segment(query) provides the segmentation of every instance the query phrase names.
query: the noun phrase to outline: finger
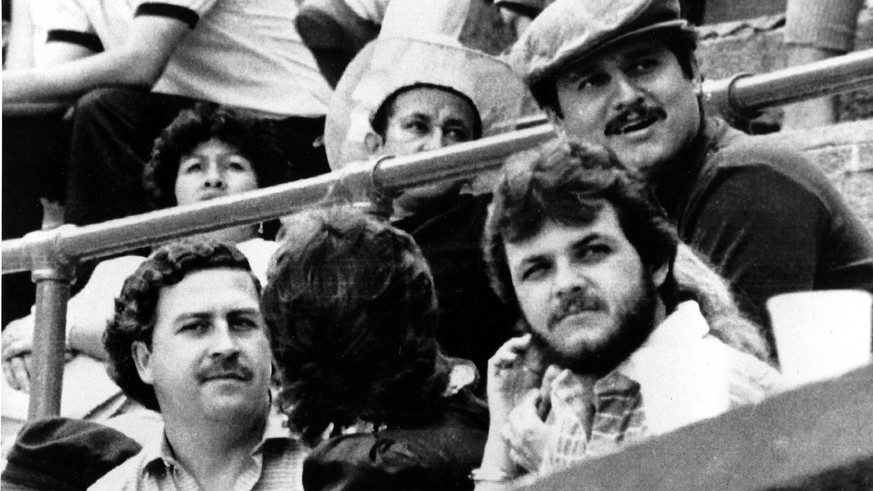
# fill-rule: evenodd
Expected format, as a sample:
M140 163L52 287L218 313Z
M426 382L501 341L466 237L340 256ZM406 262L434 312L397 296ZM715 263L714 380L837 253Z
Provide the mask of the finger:
M31 344L23 340L20 339L4 345L2 352L2 360L9 360L31 352L32 348Z
M4 376L6 380L10 387L17 390L21 390L17 380L14 375L11 363L9 360L3 359L3 368Z
M11 370L12 374L16 381L15 386L20 390L29 393L30 385L30 381L28 372L26 368L24 360L20 357L15 357L10 360Z
M489 360L489 364L496 367L505 368L511 367L528 348L530 344L531 335L527 334L522 336L510 339L501 346Z
M27 371L28 377L28 381L30 380L30 376L33 372L32 363L32 354L29 353L22 356L22 357L24 364L25 370Z

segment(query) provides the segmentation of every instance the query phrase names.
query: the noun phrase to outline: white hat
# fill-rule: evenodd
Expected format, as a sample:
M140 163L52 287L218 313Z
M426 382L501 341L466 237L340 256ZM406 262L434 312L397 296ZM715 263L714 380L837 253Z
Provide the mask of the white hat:
M474 104L482 121L483 137L495 133L495 125L512 121L519 116L526 89L509 65L483 52L462 47L458 42L443 36L429 36L426 40L392 36L378 38L363 49L349 65L340 80L330 103L325 126L325 143L328 160L333 171L339 169L349 162L364 160L372 156L365 145L365 136L373 130L370 124L371 117L386 99L399 89L417 84L426 84L448 87L467 96Z

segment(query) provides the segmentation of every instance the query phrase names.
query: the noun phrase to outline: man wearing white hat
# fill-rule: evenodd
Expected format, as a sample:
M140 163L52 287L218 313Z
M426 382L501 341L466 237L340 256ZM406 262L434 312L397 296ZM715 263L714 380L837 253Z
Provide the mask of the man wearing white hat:
M873 290L873 240L826 177L798 152L762 142L728 127L723 120L705 117L700 98L700 75L695 57L696 33L680 16L679 0L557 0L535 19L512 50L512 63L559 131L572 138L610 147L623 163L644 173L678 228L680 238L707 256L736 288L745 310L760 322L767 323L764 304L768 297L790 291L845 288Z
M325 134L325 144L330 165L335 171L348 163L385 155L405 155L435 149L492 134L501 122L511 122L519 113L524 91L523 84L513 74L509 66L486 54L465 48L448 36L436 34L423 39L424 28L412 31L421 38L400 37L391 25L385 24L379 39L363 50L349 66L338 84L328 112ZM493 353L512 333L513 322L489 287L479 246L482 229L490 196L461 193L465 182L448 182L408 190L396 199L395 225L411 234L419 244L432 269L440 306L439 341L449 355L470 359L482 370Z

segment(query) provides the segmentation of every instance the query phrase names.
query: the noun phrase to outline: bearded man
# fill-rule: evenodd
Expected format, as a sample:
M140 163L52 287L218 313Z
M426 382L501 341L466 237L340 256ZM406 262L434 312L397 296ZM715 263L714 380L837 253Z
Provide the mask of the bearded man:
M773 367L734 346L676 280L673 270L679 243L674 227L645 183L618 164L616 157L603 148L562 143L522 157L507 166L496 189L486 225L485 246L493 285L510 310L522 317L528 333L505 343L489 361L488 390L491 424L482 467L471 476L483 488L504 486L519 475L520 466L543 475L588 458L621 449L624 445L717 415L739 405L759 401L780 387L780 377ZM519 427L518 418L530 434L517 439L511 427Z

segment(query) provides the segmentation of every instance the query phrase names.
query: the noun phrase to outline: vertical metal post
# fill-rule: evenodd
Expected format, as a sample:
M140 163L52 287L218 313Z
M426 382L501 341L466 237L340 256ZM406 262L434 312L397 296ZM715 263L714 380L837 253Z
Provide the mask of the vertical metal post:
M36 285L36 304L32 362L31 385L28 412L28 420L59 415L63 374L65 358L65 343L66 309L70 293L71 267L58 267L35 270L32 277Z
M59 211L44 201L43 231L35 232L31 235L41 239L34 252L32 279L36 285L36 297L32 356L31 361L31 388L29 400L28 415L29 420L59 415L65 358L67 305L70 295L70 287L74 270L73 266L62 262L53 247L52 235L46 230L54 228L62 222Z

